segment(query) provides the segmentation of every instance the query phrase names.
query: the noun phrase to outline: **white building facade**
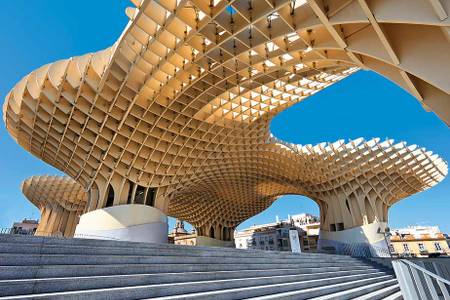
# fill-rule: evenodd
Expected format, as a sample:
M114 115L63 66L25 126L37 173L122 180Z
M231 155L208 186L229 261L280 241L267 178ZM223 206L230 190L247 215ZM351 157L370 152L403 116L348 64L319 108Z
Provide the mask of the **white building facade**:
M247 249L255 249L273 251L291 251L291 244L289 236L289 230L297 230L300 239L302 250L312 250L316 249L320 225L317 217L309 214L299 214L297 215L290 216L285 220L279 220L278 215L276 221L276 222L259 225L254 225L244 230L235 232L235 240L236 248Z

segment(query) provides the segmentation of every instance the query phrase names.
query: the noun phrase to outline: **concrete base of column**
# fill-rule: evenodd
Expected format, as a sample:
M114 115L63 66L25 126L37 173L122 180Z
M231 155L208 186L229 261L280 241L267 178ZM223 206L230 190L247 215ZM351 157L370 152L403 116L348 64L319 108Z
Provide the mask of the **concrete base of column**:
M389 249L383 233L387 227L387 223L383 222L377 222L341 231L333 231L320 230L318 246L321 250L341 252L341 251L350 252L345 254L352 254L357 255L359 251L362 255L362 251L369 251L374 256L385 256L389 255Z
M160 243L167 243L167 235L168 231L167 216L158 209L149 206L134 204L122 205L105 208L89 212L81 216L79 223L75 231L75 238L105 239L137 242Z
M212 238L204 236L197 236L196 239L196 246L200 246L217 247L224 247L235 248L235 244L234 241L225 241Z

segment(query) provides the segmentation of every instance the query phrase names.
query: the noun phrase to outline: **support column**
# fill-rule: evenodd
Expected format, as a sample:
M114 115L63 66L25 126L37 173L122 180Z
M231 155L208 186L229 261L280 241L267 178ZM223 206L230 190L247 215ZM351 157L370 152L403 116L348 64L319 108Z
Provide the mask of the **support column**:
M35 235L41 236L45 236L47 232L46 233L46 228L48 223L51 210L49 207L49 205L46 205L41 208L41 216L38 227L36 231Z
M344 248L346 252L351 251L355 252L370 251L372 255L385 255L389 253L389 247L385 240L384 233L387 227L387 216L380 215L380 210L376 207L383 207L383 200L379 197L373 196L368 192L364 192L360 189L351 192L343 190L327 197L323 197L319 200L321 211L321 225L319 237L318 247L323 250L342 252Z
M366 251L363 249L369 249L374 256L384 255L388 253L389 249L383 233L387 227L387 223L383 222L376 222L339 231L329 231L320 229L318 247L324 250L334 250L340 252L345 246L346 250L357 252L358 251Z
M168 227L167 220L167 216L158 209L150 206L138 204L131 204L127 205L119 205L95 210L84 214L80 217L80 221L75 231L75 237L82 238L103 239L129 241L138 242L161 243L167 243Z
M195 229L197 233L196 244L197 246L201 246L224 247L228 247L235 248L234 237L233 228L223 227L223 225L215 224L216 225L207 224ZM225 231L228 234L224 234Z
M73 237L75 230L77 223L78 225L79 217L79 213L77 212L70 212L68 216L67 223L64 233L64 236L67 237Z
M37 229L35 235L42 236L54 236L73 237L74 231L79 219L80 211L70 211L57 204L52 205L48 204L43 206L41 210L41 216L39 224Z

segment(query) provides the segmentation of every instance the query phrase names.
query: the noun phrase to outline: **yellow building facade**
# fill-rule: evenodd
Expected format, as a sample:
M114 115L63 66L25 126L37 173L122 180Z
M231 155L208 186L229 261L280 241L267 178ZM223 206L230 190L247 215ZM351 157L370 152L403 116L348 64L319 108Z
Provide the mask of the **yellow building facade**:
M442 233L441 233L437 227L410 227L404 229L394 230L393 234L390 238L391 247L390 248L391 252L394 256L407 257L421 257L446 256L450 255L450 251L449 246L446 240L446 236Z

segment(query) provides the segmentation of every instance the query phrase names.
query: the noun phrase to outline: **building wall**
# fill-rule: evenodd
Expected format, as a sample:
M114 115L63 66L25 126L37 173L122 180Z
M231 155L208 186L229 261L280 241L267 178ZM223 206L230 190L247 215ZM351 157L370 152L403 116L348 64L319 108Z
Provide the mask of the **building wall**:
M302 237L301 238L301 243L302 251L308 251L312 252L317 251L319 236L317 235L307 235Z
M403 256L426 257L430 254L438 253L442 255L450 255L450 251L449 246L445 239L435 240L422 240L405 240L391 241L391 251L394 255Z
M392 254L396 256L417 257L427 257L430 255L450 255L450 251L449 246L446 240L446 236L441 232L437 226L414 226L406 228L392 230L392 235L390 239L391 244L390 248Z
M27 234L34 235L38 227L39 223L37 220L31 220L25 219L21 222L15 222L13 225L12 229L14 234Z
M235 240L236 248L245 249L254 249L272 251L291 251L291 248L289 234L289 228L279 228L285 230L280 230L278 231L272 230L265 232L250 233L243 235L238 236ZM306 235L304 231L299 231L300 242L302 251L316 251L318 242L318 235Z
M195 233L187 234L173 234L173 233L169 235L169 240L173 239L173 243L177 245L197 246L220 247L235 247L234 241L224 241L204 236L199 236Z
M263 224L258 226L253 226L240 232L236 232L235 236L236 248L247 249L254 249L278 251L290 251L289 237L287 232L284 246L279 243L281 236L277 236L275 227L282 225L289 227L292 222L299 230L302 251L316 251L318 247L320 223L314 221L313 216L305 214L290 216L288 221L279 221L276 223ZM391 253L395 256L400 256L427 257L431 254L432 255L450 256L450 249L448 236L441 233L437 226L413 226L408 228L398 229L393 229L390 242ZM381 225L386 226L386 224L370 224L360 228L338 232L322 232L322 242L325 241L329 234L336 235L341 235L339 239L344 242L351 238L355 239L355 232L360 232L365 231L366 233L360 236L362 239L356 241L361 243L368 242L376 245L381 244L386 245L385 238L383 233L378 233L378 229ZM307 220L306 224L303 220Z
M289 234L289 230L298 230L302 251L317 251L318 237L320 226L319 218L309 214L297 214L299 215L288 216L288 220L279 220L277 215L276 222L254 226L235 233L235 240L236 248L245 249L255 249L273 251L291 251Z
M289 239L288 230L290 229L280 228L276 229L272 228L264 228L257 231L253 231L251 230L242 234L243 233L238 233L235 237L236 248L249 249L269 250L274 251L281 251L289 249L290 251L289 243L288 245L286 239Z
M173 236L173 238L174 244L179 245L186 245L193 246L197 245L197 234L193 233L195 234L188 234L176 236L177 235Z

